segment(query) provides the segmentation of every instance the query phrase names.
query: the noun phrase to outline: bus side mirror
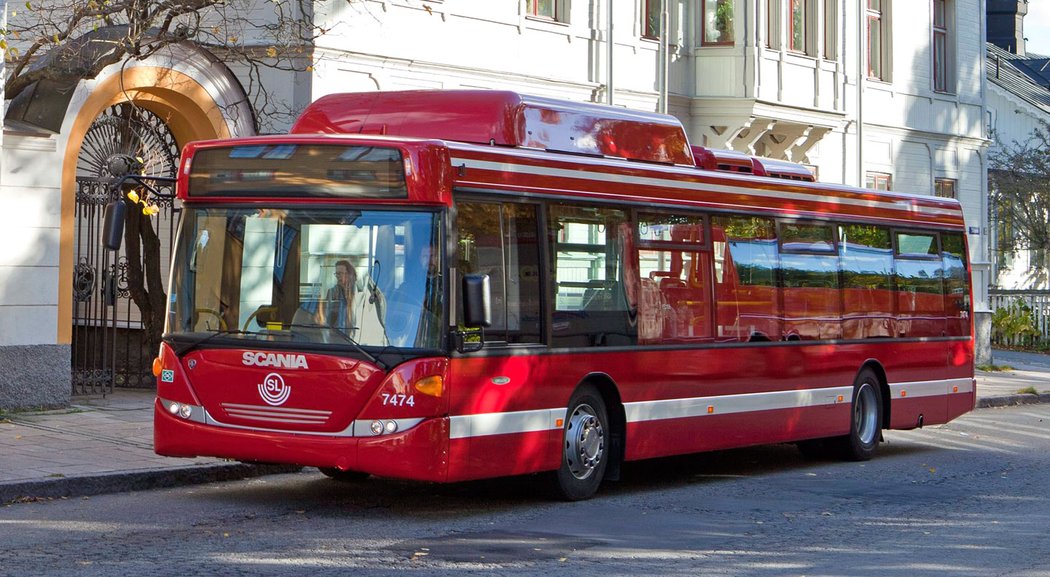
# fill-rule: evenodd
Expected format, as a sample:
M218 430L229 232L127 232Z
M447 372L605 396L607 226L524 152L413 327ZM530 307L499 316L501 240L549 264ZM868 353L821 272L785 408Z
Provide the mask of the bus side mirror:
M463 277L462 282L464 321L465 326L471 328L480 328L490 326L492 321L491 306L491 292L489 274L468 274Z
M106 204L104 215L104 221L102 235L102 243L105 248L112 251L119 250L122 244L124 221L125 223L126 203L123 199Z

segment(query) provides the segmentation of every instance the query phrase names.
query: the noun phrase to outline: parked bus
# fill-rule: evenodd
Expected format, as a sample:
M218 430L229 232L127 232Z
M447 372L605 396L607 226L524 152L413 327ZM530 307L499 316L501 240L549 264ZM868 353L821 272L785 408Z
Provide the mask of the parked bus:
M761 444L797 443L804 452L864 461L875 454L885 429L907 429L947 422L975 407L969 261L962 213L958 201L817 183L803 166L690 146L681 124L672 117L494 91L414 91L331 95L309 106L288 135L189 143L182 156L176 192L184 207L171 273L166 331L156 364L155 452L176 457L208 456L313 466L337 480L368 476L447 482L543 472L565 499L588 498L627 461Z

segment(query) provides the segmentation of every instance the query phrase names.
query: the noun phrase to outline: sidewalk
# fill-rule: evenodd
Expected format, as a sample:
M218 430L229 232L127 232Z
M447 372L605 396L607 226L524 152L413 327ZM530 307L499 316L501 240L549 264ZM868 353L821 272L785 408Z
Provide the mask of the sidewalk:
M241 464L212 458L178 459L156 456L152 449L152 415L154 395L152 391L119 390L103 398L76 398L70 408L62 410L11 414L0 420L0 504L18 501L101 494L235 479L296 470L292 467ZM996 365L1010 365L1014 370L1004 372L977 372L978 408L1042 402L1050 402L1050 356L1000 351L994 351ZM1028 387L1034 387L1041 395L1017 394Z

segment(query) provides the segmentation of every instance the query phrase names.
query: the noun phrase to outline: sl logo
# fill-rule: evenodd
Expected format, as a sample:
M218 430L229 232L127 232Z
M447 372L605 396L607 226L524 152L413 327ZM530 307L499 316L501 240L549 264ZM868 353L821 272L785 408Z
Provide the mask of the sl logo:
M261 397L266 403L272 406L278 406L286 402L290 395L291 387L285 383L283 377L277 373L270 373L264 378L263 382L258 385L258 390Z

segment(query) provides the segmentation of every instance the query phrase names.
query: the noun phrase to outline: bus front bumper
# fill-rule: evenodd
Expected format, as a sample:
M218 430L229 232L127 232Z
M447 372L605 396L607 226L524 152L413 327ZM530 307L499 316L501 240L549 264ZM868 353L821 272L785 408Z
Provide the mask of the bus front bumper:
M343 436L231 427L207 423L194 412L201 407L189 407L185 416L171 412L169 402L157 398L154 408L154 450L159 455L175 457L216 457L242 461L299 465L364 472L378 476L436 482L448 482L449 422L448 417L424 419L410 429L399 433L370 436Z

